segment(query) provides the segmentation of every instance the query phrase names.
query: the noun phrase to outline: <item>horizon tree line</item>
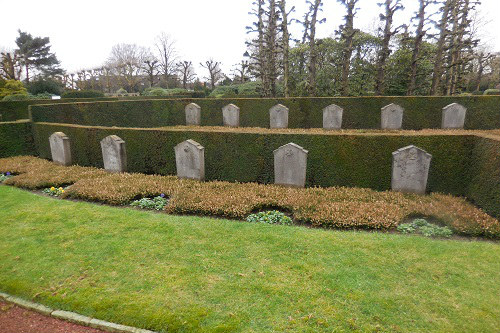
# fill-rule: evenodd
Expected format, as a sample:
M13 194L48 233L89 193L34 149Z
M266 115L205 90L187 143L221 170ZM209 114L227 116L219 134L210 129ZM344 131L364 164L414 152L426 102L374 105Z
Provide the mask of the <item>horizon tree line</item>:
M250 9L251 25L246 27L249 39L245 42L247 49L240 63L233 66L230 76L223 73L220 62L210 58L199 64L206 74L202 79L196 75L192 61L180 58L173 38L165 32L159 34L151 48L138 45L121 43L113 46L109 56L100 67L65 73L54 53L50 53L50 41L48 37L34 37L21 30L16 40L17 50L0 52L0 80L24 80L27 84L36 79L57 79L66 89L95 90L112 93L121 88L129 92L139 92L151 87L213 90L218 86L238 85L254 80L257 94L264 97L287 96L428 95L453 95L478 92L491 88L500 88L500 58L498 53L488 52L477 36L482 26L477 11L480 2L476 0L418 0L418 8L409 24L396 26L397 15L405 10L402 0L380 0L379 29L372 31L365 31L355 28L359 7L359 0L336 0L344 11L343 21L329 38L317 38L317 27L328 19L323 9L324 0L305 0L308 9L297 19L296 7L287 5L286 0L252 0ZM301 27L300 36L293 36L290 25Z

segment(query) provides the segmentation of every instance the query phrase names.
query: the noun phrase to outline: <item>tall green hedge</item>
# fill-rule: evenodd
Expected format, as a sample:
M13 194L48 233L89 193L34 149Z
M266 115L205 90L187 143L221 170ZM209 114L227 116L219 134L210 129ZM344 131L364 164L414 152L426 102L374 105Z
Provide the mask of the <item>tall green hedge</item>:
M187 139L193 139L205 147L206 180L218 180L269 183L274 181L273 150L292 141L309 151L307 169L307 185L365 187L381 190L390 190L392 157L391 153L399 148L412 144L428 151L433 157L429 180L429 191L465 195L470 177L470 158L474 142L472 136L442 136L438 135L422 136L344 135L253 133L227 132L179 131L156 129L134 129L91 127L73 125L33 123L34 135L38 155L44 158L50 158L50 150L48 138L53 132L61 131L70 137L74 163L86 166L102 167L103 163L101 154L100 141L105 137L112 134L117 135L126 141L129 171L156 174L176 174L174 146Z
M480 137L476 137L472 155L472 175L466 195L471 200L477 205L481 207L491 215L500 219L500 141Z
M63 98L59 100L34 100L12 101L0 101L0 122L13 121L29 118L29 106L32 105L56 104L75 103L118 101L138 101L156 99L163 99L166 97L142 96L122 96L120 97L107 97L85 98ZM200 96L200 92L188 92L187 95L168 97L171 98L183 98L196 97Z
M0 158L21 155L34 155L35 153L31 128L31 123L27 121L18 121L16 122L0 122Z
M62 103L66 103L86 101L106 101L117 100L117 98L100 98L96 99L94 98L92 99L72 99L50 100L34 100L12 101L0 101L0 113L1 117L0 121L6 122L7 121L14 121L22 119L29 119L29 105L40 105L47 104L56 105Z
M331 104L336 104L344 108L343 129L380 129L380 111L383 106L393 103L401 105L405 110L403 122L403 129L417 130L427 128L440 128L442 108L454 102L467 106L465 129L487 129L500 128L500 96L468 96L464 97L376 97L330 98L248 99L163 99L81 103L49 105L35 105L31 107L34 122L66 123L95 126L139 127L148 128L167 126L185 125L184 107L193 101L202 107L201 125L212 126L222 125L222 107L230 103L240 106L240 122L242 127L269 127L269 109L274 105L280 103L289 108L289 128L322 128L322 109Z

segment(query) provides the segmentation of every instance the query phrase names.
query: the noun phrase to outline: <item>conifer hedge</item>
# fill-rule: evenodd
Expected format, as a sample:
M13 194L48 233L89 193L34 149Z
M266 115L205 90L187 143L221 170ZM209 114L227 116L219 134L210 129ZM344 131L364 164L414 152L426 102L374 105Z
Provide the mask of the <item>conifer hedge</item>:
M471 172L471 152L474 146L474 137L457 135L410 135L404 136L390 135L279 134L272 131L254 132L181 130L171 129L149 129L111 128L42 123L33 123L34 135L38 155L43 158L50 158L49 136L54 132L61 131L70 137L73 163L85 166L103 167L100 142L105 137L112 134L117 135L126 142L128 171L153 174L176 175L174 146L188 139L193 139L205 147L205 172L207 180L270 183L274 182L273 150L292 141L309 151L307 169L307 186L335 186L364 187L379 190L390 190L392 157L392 152L407 145L413 144L429 152L433 157L429 180L429 191L465 195Z
M92 98L90 99L72 99L50 100L33 100L11 101L0 101L0 113L1 117L0 121L6 122L7 121L14 121L24 119L29 119L29 105L40 105L47 104L56 105L62 103L81 102L82 100L87 102L99 100L100 101L106 101L117 100L117 98Z
M33 138L31 130L31 123L28 121L19 121L15 122L0 122L0 157L7 157L21 155L34 155L35 153L33 142Z
M496 140L482 137L474 137L475 144L473 147L471 158L471 176L466 196L478 206L482 208L491 215L500 219L500 140Z
M280 103L289 108L289 128L322 128L322 109L331 104L336 104L344 108L343 129L380 129L380 111L382 107L392 103L400 104L405 110L402 129L418 130L428 128L441 128L442 107L454 103L459 103L467 107L465 129L491 129L500 128L500 96L466 96L464 97L365 97L343 98L303 98L273 99L252 98L242 99L157 99L77 103L49 105L31 105L33 121L38 122L67 123L94 126L109 126L151 128L155 127L185 125L184 107L193 101L202 107L201 122L202 126L222 126L222 107L230 103L240 106L240 123L242 127L269 127L269 109L274 105Z

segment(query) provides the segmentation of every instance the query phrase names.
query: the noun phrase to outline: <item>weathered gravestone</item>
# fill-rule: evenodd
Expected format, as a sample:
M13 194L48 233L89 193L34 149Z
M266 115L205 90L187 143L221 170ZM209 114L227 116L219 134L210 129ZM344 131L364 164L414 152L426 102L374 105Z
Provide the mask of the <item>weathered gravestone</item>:
M189 126L199 126L201 123L201 107L198 105L194 103L189 103L185 108L186 125Z
M404 109L400 106L395 104L389 104L381 109L381 128L384 129L394 130L401 129L402 127Z
M233 104L229 104L229 105L224 106L222 110L223 114L223 122L224 126L235 127L239 127L240 121L240 108Z
M393 157L392 172L392 180L391 182L392 190L401 192L410 193L425 194L427 186L428 175L432 156L425 151L415 146L411 145L400 149L392 153Z
M323 109L323 128L326 129L341 129L342 126L343 110L342 108L334 104L331 104Z
M71 165L72 161L70 145L70 139L62 132L54 132L49 138L51 153L53 162L65 166Z
M107 171L114 172L125 172L127 168L127 159L125 142L119 137L115 135L111 135L106 137L100 142L101 146L104 165L104 167Z
M175 152L176 161L177 175L180 178L185 178L199 180L204 180L205 174L204 147L198 143L193 140L189 139L179 144L174 148Z
M442 129L462 129L464 128L466 112L467 109L462 105L455 103L453 103L443 108L442 115Z
M305 187L307 160L308 151L301 147L293 143L289 143L274 150L274 163L275 183L281 185L293 187Z
M287 128L288 126L289 109L283 105L282 104L278 104L274 106L269 110L270 118L270 128Z

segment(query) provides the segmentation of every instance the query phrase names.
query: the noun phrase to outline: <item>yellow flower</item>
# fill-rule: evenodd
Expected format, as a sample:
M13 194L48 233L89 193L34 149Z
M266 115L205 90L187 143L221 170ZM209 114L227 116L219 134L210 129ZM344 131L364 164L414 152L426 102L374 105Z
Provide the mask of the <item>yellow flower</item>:
M61 193L64 193L66 191L62 190L61 189Z
M51 187L50 190L53 191L55 190L55 187Z
M63 188L61 187L59 187L59 191L63 191Z

